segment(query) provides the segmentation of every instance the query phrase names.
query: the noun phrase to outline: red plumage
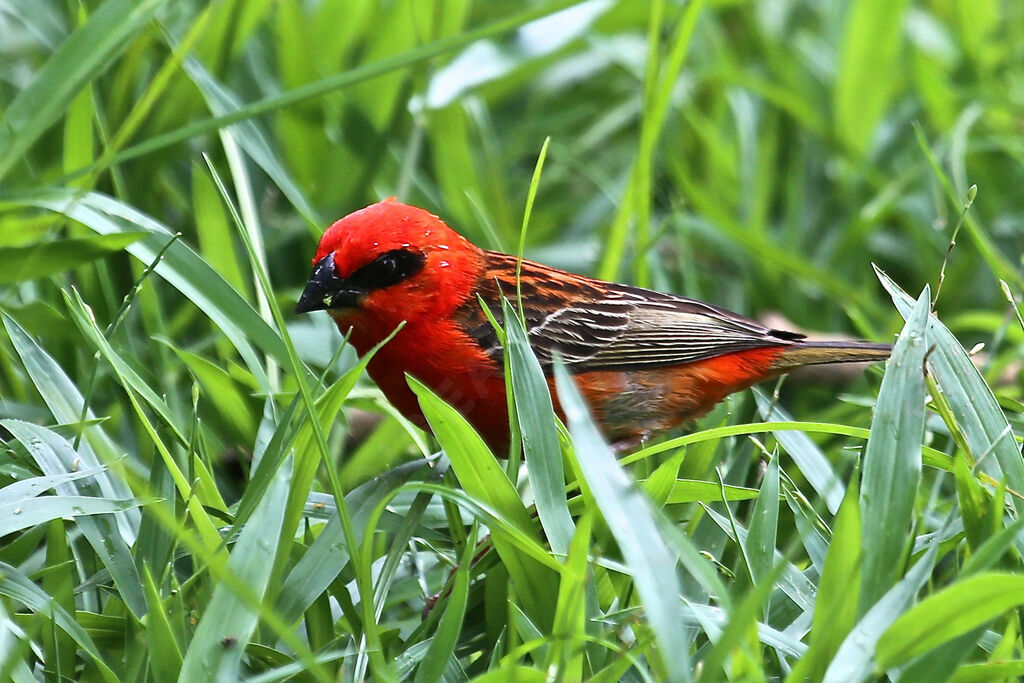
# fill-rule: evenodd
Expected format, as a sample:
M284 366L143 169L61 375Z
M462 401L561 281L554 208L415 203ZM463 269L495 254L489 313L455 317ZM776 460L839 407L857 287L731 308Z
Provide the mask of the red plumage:
M476 247L429 212L389 199L343 217L325 232L314 259L315 268L296 311L328 310L343 333L351 329L350 340L358 353L364 354L404 323L402 329L369 361L368 373L399 411L420 427L428 427L404 375L415 376L463 414L499 455L507 449L509 431L500 343L479 302L481 298L499 321L502 297L516 301L518 258ZM607 437L613 441L634 440L698 417L730 393L806 364L882 360L889 355L890 345L861 342L809 342L799 334L765 328L757 322L703 302L674 295L601 281L522 260L518 289L531 345L549 378L554 354L563 356Z

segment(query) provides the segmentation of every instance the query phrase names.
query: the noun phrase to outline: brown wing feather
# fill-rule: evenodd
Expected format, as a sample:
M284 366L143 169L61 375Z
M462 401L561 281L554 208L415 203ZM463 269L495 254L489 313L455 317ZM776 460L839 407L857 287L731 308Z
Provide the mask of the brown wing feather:
M689 363L743 350L793 344L802 339L802 335L767 328L750 319L706 303L666 293L591 279L523 260L519 287L531 345L545 371L549 373L555 354L561 355L574 373L598 370L628 370ZM488 264L478 284L478 291L497 320L501 320L501 296L516 303L516 257L488 251ZM457 314L460 322L488 354L500 362L502 350L498 338L475 298L464 305Z

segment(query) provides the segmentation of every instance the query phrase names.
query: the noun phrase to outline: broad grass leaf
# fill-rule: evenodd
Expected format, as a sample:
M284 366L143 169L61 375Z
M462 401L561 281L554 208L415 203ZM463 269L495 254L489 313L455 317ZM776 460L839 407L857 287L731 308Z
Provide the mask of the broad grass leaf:
M345 547L341 525L333 508L333 500L316 503L332 513L330 520L291 569L283 583L277 603L277 609L287 623L292 623L322 594L345 568L350 558L349 549ZM345 496L346 503L353 512L352 521L357 534L361 534L372 511L378 504L410 478L423 472L427 461L417 461L402 465L359 486ZM356 539L362 544L362 535Z
M117 683L119 679L105 662L98 648L86 630L76 619L59 605L55 604L51 596L46 593L19 569L4 562L0 562L0 594L26 606L35 612L50 617L55 625L67 633L89 657L103 680L109 683Z
M517 417L519 422L526 462L540 520L552 549L559 555L565 555L574 532L574 525L567 507L563 466L550 392L542 370L531 348L521 321L507 300L503 299L503 312L507 339L506 344Z
M776 541L778 533L779 511L779 458L776 454L769 463L762 481L760 492L756 500L744 545L747 557L750 563L751 578L754 584L758 584L772 572L776 550Z
M895 345L881 384L863 460L863 473L860 493L863 565L860 601L862 614L898 580L902 573L903 561L915 515L915 504L921 473L921 446L924 434L925 398L924 360L927 346L926 324L930 314L930 289L925 287Z
M906 0L855 0L849 4L841 38L840 58L834 93L835 130L840 140L854 153L862 155L867 152L876 130L896 94L902 72L900 68L903 43L905 14L910 3Z
M17 246L0 246L0 286L47 277L120 251L143 237L147 233L139 232L127 232L113 235L102 235L80 238L66 238Z
M143 502L135 499L123 500L115 500L85 496L52 495L35 497L25 500L0 505L0 535L5 535L61 518L78 518L86 516L118 512L139 506Z
M222 583L214 587L212 598L206 608L184 656L180 675L182 680L236 680L240 675L241 660L245 649L260 619L249 604L234 592L234 588ZM238 536L227 563L227 571L251 591L252 597L261 601L266 593L278 548L277 543L284 515L284 508L279 503L285 497L291 472L289 467L281 467L249 520Z
M458 566L455 572L453 584L445 604L444 612L428 648L416 671L413 683L430 683L441 679L453 657L461 633L467 605L471 565L477 547L471 542L466 544ZM477 534L470 534L470 539L475 538Z
M149 609L145 631L151 657L150 670L156 683L172 683L178 680L183 660L180 647L169 619L159 590L148 566L143 566L142 574L145 580L145 593Z
M442 446L460 483L467 494L490 508L507 520L510 525L533 540L539 540L537 532L524 505L512 484L484 442L464 417L431 392L425 385L410 376L409 383L419 400L421 408L433 432ZM531 558L520 552L502 530L491 528L495 548L507 568L517 596L530 616L545 628L551 628L557 598L557 584L555 575Z
M806 655L793 669L787 681L822 680L829 664L857 620L858 601L861 579L861 525L858 489L854 483L847 491L844 501L840 508L826 558L823 572L819 581L809 639L810 647Z
M879 639L875 652L878 670L888 670L990 622L1007 611L1024 603L1024 576L999 573L980 573L963 579L928 596L894 621Z
M602 515L620 548L633 580L647 619L655 635L664 667L673 681L688 681L691 677L688 659L689 644L678 626L681 610L679 599L681 588L677 574L676 561L659 532L653 505L638 486L621 467L590 416L588 408L563 364L556 362L555 375L558 395L572 438L578 466L596 501Z
M829 511L836 514L844 498L845 486L820 448L804 433L797 431L776 431L771 434L784 448L813 489L823 498ZM756 387L752 389L759 411L766 422L792 422L792 418L785 410L769 399L763 389Z
M1007 486L1014 491L1024 494L1024 459L1007 420L990 388L954 335L935 316L928 316L926 335L934 350L927 356L930 371L948 402L966 439L978 469L997 482L1005 477ZM876 273L902 315L907 319L913 307L913 300L876 266ZM1010 501L1019 516L1024 515L1024 500L1011 496Z
M279 335L252 307L240 294L189 247L179 240L169 247L154 271L180 291L208 316L234 345L249 370L266 391L269 387L262 361L254 350L258 348L286 367L290 364L285 346ZM136 233L140 227L148 233L146 237L129 245L126 250L145 264L150 264L174 235L169 229L141 211L114 198L97 192L82 193L58 188L50 188L29 193L24 193L8 199L12 202L49 209L79 222L100 234Z
M79 517L77 523L103 565L110 573L121 598L136 617L141 619L146 612L146 605L139 576L129 548L129 541L123 535L116 518L135 505L125 505L117 509ZM22 443L41 470L50 477L73 472L81 457L64 438L48 429L29 423L16 420L2 420L0 424ZM69 481L55 486L58 495L74 497L96 493L106 500L126 500L127 498L108 496L109 481L102 470L90 481L85 480ZM134 542L135 537L133 533L129 540Z
M879 640L892 623L906 611L931 575L938 557L939 543L936 537L924 554L903 577L862 616L843 641L825 672L824 683L849 683L868 680L873 677L875 648Z

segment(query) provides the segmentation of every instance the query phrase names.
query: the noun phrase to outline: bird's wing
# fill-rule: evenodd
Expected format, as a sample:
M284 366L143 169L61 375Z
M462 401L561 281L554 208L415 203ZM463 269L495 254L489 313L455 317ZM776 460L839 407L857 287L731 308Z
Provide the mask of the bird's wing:
M709 304L670 294L590 279L523 260L519 288L531 346L547 373L556 354L561 356L573 372L638 369L689 363L738 351L797 343L803 335L769 329L754 321ZM477 289L497 320L501 320L501 297L505 297L516 307L516 258L489 251L488 264ZM488 354L500 360L501 344L476 300L464 304L460 315L466 328Z

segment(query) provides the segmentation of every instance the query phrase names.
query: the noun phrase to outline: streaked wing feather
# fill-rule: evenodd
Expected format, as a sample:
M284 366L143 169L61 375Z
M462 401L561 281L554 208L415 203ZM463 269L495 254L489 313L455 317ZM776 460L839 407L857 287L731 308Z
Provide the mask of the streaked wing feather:
M560 355L575 373L602 370L626 370L689 363L743 350L793 344L802 339L801 335L766 328L756 322L715 306L679 296L586 278L523 260L520 287L530 342L545 371L549 373L555 354ZM501 296L516 301L515 257L489 252L489 267L479 283L479 291L497 319L501 319ZM476 301L466 303L460 313L465 327L487 353L500 361L501 347L497 337Z

